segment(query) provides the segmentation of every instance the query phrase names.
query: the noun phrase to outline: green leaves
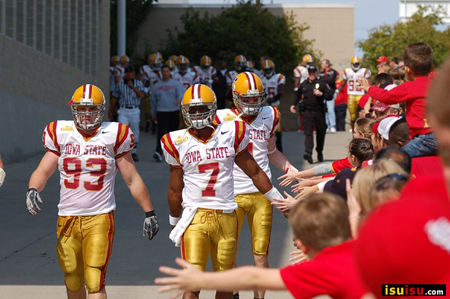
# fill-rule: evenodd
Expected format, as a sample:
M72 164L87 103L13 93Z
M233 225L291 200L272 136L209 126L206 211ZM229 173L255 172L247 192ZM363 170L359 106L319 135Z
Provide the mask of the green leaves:
M380 56L386 56L388 59L395 56L401 59L406 46L412 43L419 42L424 42L428 44L433 48L434 54L434 62L435 66L439 66L450 53L450 32L449 28L443 31L438 31L435 27L442 24L442 19L440 15L445 14L445 10L440 6L436 8L425 6L419 6L419 10L406 22L398 22L392 25L383 25L377 28L374 28L369 31L369 39L358 41L357 44L364 52L364 61L370 65L372 73L377 73L376 65L377 65L376 59Z
M174 32L169 32L168 40L163 51L164 58L170 55L184 55L189 58L191 62L198 64L202 55L209 55L215 64L222 59L227 60L229 68L233 69L235 56L243 54L248 59L253 59L257 64L257 69L260 56L267 55L275 62L277 71L288 75L292 75L292 70L301 59L304 54L311 54L316 60L320 60L321 53L313 48L314 40L305 40L302 33L310 28L307 24L296 24L293 15L275 16L258 1L241 1L236 5L223 10L220 14L212 16L208 14L201 16L199 12L191 8L187 9L181 20L183 25L182 29L176 28Z

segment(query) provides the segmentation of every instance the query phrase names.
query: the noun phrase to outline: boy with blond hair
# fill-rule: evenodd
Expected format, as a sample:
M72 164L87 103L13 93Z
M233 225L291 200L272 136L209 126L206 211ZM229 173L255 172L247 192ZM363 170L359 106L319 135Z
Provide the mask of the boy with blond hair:
M273 290L288 290L296 298L310 298L321 295L328 295L334 298L359 298L368 293L360 278L353 260L353 253L354 241L351 241L351 233L348 218L349 214L345 201L333 194L325 193L321 194L315 194L297 203L291 211L289 220L294 233L294 242L311 260L279 269L263 269L252 266L246 266L220 272L202 272L191 264L181 259L176 259L176 263L185 269L178 269L161 266L160 271L173 277L156 278L155 283L165 285L159 292L166 292L172 290L177 290L172 299L190 290L205 289L227 291L231 291L235 289L246 290L262 289Z

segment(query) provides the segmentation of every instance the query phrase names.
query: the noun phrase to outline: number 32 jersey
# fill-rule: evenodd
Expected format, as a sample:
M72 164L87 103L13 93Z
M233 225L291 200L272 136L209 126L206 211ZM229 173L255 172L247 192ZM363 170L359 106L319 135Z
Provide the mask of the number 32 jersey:
M58 168L60 172L60 202L58 206L60 216L85 216L106 213L114 210L116 206L114 192L115 176L117 172L116 159L124 155L134 147L134 134L128 126L120 123L110 122L104 122L94 135L85 137L77 130L73 121L55 121L47 125L43 133L43 143L46 148L58 156Z
M347 80L347 90L349 95L364 95L365 91L362 89L360 84L357 80L362 80L362 78L369 78L371 77L371 73L369 69L363 68L360 69L355 72L350 68L348 68L344 70L343 75L343 80Z
M171 167L183 169L184 174L183 178L184 186L182 193L183 207L192 207L209 209L228 210L235 210L237 207L234 197L233 172L234 160L236 156L247 151L248 141L248 134L245 123L241 122L229 122L224 124L219 124L208 139L202 140L189 130L180 130L171 132L163 136L161 143L166 161Z

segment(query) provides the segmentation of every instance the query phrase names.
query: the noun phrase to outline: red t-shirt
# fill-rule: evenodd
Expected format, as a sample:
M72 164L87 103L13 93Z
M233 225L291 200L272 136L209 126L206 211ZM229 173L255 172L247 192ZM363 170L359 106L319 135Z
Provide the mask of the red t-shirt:
M348 157L345 158L337 161L332 162L331 167L334 173L338 173L342 170L346 168L353 168L353 167L348 159Z
M424 157L420 157L412 158L411 171L411 178L420 178L426 176L432 176L441 175L443 171L443 162L439 156L428 156Z
M363 110L364 108L364 107L368 101L370 97L368 93L367 93L363 95L358 103L358 106L362 108Z
M335 106L341 104L347 104L348 97L347 88L344 88L341 92L340 91L336 97L335 102ZM341 85L343 80L341 79L340 79L336 81L336 89L338 89L340 85Z
M313 260L298 264L285 267L280 270L281 277L288 291L297 299L303 298L308 299L321 295L328 295L334 298L359 298L368 292L362 281L357 270L353 255L354 241L348 241L341 244L326 248L317 254Z
M398 200L384 204L372 211L360 228L358 239L355 246L355 257L358 268L366 284L377 298L383 298L381 284L417 284L450 283L450 259L449 240L450 216L450 199L442 172L440 176L432 176L410 181L404 188Z
M415 136L429 133L433 131L429 126L426 118L426 97L431 80L427 77L419 77L412 81L406 82L388 91L388 90L381 89L375 86L370 87L368 94L373 98L388 105L404 102L406 102L406 117L410 130L411 139Z

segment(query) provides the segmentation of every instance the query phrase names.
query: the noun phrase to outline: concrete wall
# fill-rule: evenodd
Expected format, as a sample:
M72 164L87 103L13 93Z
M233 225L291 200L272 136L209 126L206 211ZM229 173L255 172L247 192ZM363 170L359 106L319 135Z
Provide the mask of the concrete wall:
M40 31L26 31L35 27L40 17L26 15L33 9L24 5L34 4L34 11L39 10L36 5L45 5L40 1L13 1L11 7L2 7L0 15L0 68L0 120L1 134L0 151L4 163L16 162L44 152L42 144L42 132L46 124L56 119L73 119L68 104L75 89L86 83L97 84L107 95L109 91L109 37L110 33L109 0L93 0L85 2L65 1L58 5L53 2L42 10L46 14ZM24 12L25 26L18 26L19 22L18 18ZM5 12L13 16L10 24L5 17ZM60 24L54 20L57 13L61 15ZM46 20L53 20L53 23L46 23ZM3 0L0 5L6 5ZM74 8L73 3L77 3Z

